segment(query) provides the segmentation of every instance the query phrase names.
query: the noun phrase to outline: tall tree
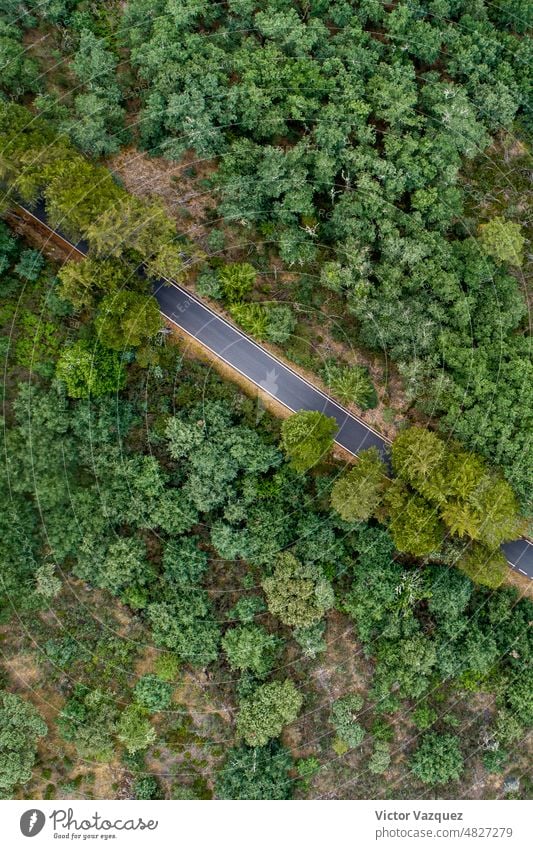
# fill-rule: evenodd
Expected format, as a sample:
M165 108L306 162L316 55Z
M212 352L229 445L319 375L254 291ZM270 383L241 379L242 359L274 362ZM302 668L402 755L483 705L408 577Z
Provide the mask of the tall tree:
M301 708L303 701L303 697L290 679L286 679L282 682L276 681L261 685L255 689L251 695L241 701L236 723L238 733L249 746L264 746L271 739L279 736L284 727L295 720Z
M283 552L278 557L271 575L263 580L262 585L265 592L270 612L285 624L294 627L307 627L320 619L333 604L334 597L331 585L322 574L319 567L303 564L289 552Z
M460 748L458 738L454 735L431 732L423 737L416 751L410 759L411 770L422 782L429 784L445 784L460 777L464 767L464 760Z
M331 505L344 521L365 521L375 514L381 502L387 486L386 467L376 448L371 448L360 453L356 465L334 483L331 493Z
M319 412L302 410L285 420L282 425L282 446L290 460L293 468L299 472L304 472L308 470L323 458L329 451L333 443L333 439L338 427L335 419L326 416Z
M290 776L290 770L293 762L290 751L276 742L263 747L250 747L243 745L231 748L217 777L216 794L219 799L265 800L279 800L292 798L293 782Z
M3 794L12 793L17 784L25 784L31 777L35 760L38 740L46 735L48 731L46 723L33 705L18 696L4 690L0 695L0 790Z

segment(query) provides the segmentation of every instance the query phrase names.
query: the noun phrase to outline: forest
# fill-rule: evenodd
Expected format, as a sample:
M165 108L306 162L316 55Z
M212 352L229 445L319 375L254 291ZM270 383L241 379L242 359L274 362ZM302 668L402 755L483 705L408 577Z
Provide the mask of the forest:
M532 376L528 318L530 143L531 5L523 0L398 0L226 0L132 0L104 5L71 0L0 2L0 175L5 223L0 222L0 351L3 361L4 474L0 477L4 544L0 588L0 798L274 799L349 798L528 798L533 694L530 592L511 578L499 544L526 533L531 513ZM391 469L372 448L350 463L334 448L335 421L303 410L282 420L165 329L150 284L163 276L180 281L391 439ZM59 261L12 214L18 200L30 208L41 199L52 226L91 245L88 258ZM173 174L169 192L131 183L139 166Z

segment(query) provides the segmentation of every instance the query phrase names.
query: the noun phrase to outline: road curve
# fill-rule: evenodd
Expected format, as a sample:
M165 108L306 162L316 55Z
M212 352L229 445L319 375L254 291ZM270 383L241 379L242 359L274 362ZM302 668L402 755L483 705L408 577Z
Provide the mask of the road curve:
M235 326L205 305L196 297L173 281L161 280L154 284L153 293L165 318L196 340L213 354L252 382L291 411L316 410L334 418L338 426L335 442L354 455L367 448L375 446L385 461L390 464L388 449L390 442L263 348ZM533 580L533 543L524 538L501 546L510 567ZM60 230L54 230L48 225L44 204L40 201L32 211L19 204L21 210L36 220L49 231L50 235L60 239L81 254L86 255L89 249L87 242L72 243Z

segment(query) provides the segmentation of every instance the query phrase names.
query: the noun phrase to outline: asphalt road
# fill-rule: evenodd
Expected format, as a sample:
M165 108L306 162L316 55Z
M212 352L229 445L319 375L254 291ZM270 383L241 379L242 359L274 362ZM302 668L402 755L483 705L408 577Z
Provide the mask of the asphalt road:
M388 442L365 423L350 413L223 318L182 287L172 281L158 281L152 289L164 317L195 339L216 356L254 383L266 393L293 411L304 410L317 410L335 419L339 427L334 441L354 455L367 448L375 446L389 466ZM511 568L533 579L533 543L523 538L503 545L502 549ZM88 252L87 242L72 243L61 231L54 231L48 226L44 205L41 201L31 212L22 206L23 211L35 218L52 233L84 255Z
M339 428L335 438L337 443L353 454L372 446L377 447L384 459L388 459L388 444L381 436L355 417L220 316L214 313L198 299L176 284L159 283L153 290L163 315L232 367L286 407L295 412L299 410L319 411L335 419Z

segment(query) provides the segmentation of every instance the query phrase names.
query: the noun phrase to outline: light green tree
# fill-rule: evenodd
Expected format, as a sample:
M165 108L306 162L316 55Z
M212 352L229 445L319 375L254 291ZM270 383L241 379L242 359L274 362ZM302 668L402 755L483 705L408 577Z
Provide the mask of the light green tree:
M301 410L283 421L281 430L282 434L282 446L296 471L303 472L307 471L324 457L332 447L334 436L338 428L337 421L317 411L311 411Z
M145 709L137 704L132 704L123 711L119 719L117 728L118 732L118 738L130 754L146 749L156 738L156 731L147 718Z
M262 583L270 612L285 624L292 627L305 628L318 621L333 604L334 598L331 585L323 576L318 567L302 564L291 552L284 552L278 556L271 575L265 578Z
M354 467L335 482L331 492L331 505L344 521L363 521L368 519L375 513L382 501L387 486L386 467L377 449L373 447L360 453L357 462Z
M117 293L105 296L101 302L95 320L95 327L102 345L113 350L122 351L128 348L136 348L148 344L156 335L162 326L162 320L157 303L153 297L139 294L131 291L124 290Z
M0 695L0 790L4 793L12 793L14 787L18 784L24 784L31 778L32 770L35 760L38 740L46 735L48 731L46 723L33 705L14 694L4 691Z
M281 641L273 635L268 633L263 627L251 624L236 627L228 630L221 643L231 667L243 671L250 671L259 678L263 678L268 675L274 664L281 647Z
M425 556L439 549L444 537L444 530L437 511L435 507L420 496L408 489L402 482L397 480L386 490L385 501L389 517L389 528L397 549L420 557Z
M56 377L65 384L67 393L70 397L77 398L94 397L117 392L124 387L126 380L126 372L118 352L106 349L97 342L92 343L88 340L80 340L63 349L56 365Z
M284 727L295 720L301 708L303 701L303 697L290 679L286 679L282 682L276 681L261 685L255 689L252 695L242 700L236 722L238 734L251 746L264 746L271 739L279 736Z
M505 262L515 266L522 267L524 260L524 251L525 241L520 224L507 220L500 216L496 216L486 223L479 226L479 240L484 251L488 254L501 262Z
M333 704L331 709L329 721L336 731L337 737L343 744L349 748L354 748L360 744L364 738L365 732L363 728L357 721L358 715L363 706L363 698L358 694L354 693L336 700Z
M219 270L218 275L225 298L231 305L240 302L252 290L256 277L256 270L250 263L231 263L225 265Z

